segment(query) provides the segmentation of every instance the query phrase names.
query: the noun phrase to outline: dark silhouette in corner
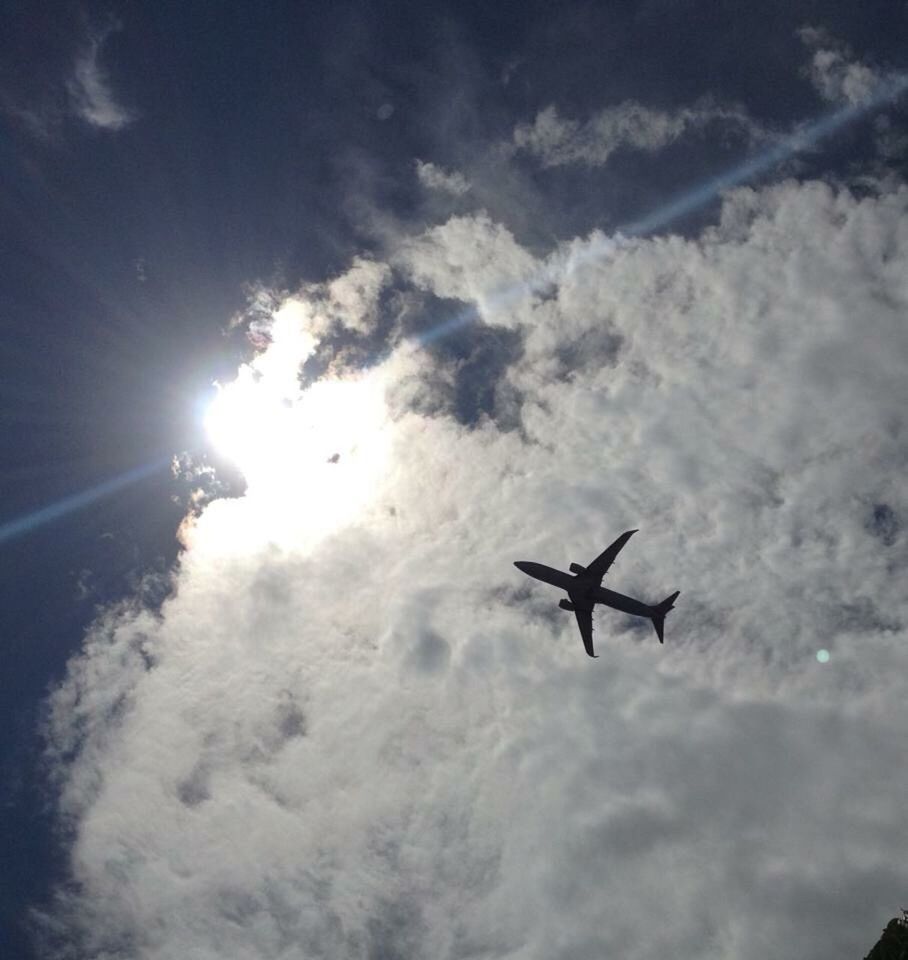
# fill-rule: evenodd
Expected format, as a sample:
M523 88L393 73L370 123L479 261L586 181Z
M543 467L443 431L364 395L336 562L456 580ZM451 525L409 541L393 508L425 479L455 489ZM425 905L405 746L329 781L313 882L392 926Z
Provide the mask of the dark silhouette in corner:
M884 930L881 938L864 960L908 960L908 911L902 909L902 917L891 920Z
M590 657L596 657L593 648L592 614L594 605L600 603L629 614L651 619L660 643L664 643L663 630L665 616L671 610L680 591L673 593L659 604L649 605L635 599L602 587L601 582L620 551L637 529L624 533L587 567L574 563L570 564L570 575L539 563L518 561L514 565L527 575L565 590L571 599L558 602L561 608L575 613L586 651Z

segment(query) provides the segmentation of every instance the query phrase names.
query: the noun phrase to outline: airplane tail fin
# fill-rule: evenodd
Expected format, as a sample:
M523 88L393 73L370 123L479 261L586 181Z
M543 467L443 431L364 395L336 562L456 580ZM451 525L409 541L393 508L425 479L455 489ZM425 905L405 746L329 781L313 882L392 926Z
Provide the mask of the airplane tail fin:
M653 612L651 615L652 622L660 643L664 643L663 634L664 621L667 614L673 607L675 599L679 596L680 591L676 591L653 608Z

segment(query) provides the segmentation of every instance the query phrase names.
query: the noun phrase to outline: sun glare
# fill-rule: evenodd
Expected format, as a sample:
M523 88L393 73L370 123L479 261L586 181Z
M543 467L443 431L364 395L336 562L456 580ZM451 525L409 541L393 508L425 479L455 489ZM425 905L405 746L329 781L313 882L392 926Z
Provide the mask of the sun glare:
M295 377L269 376L268 369L245 364L234 381L221 387L205 414L205 427L214 448L238 467L247 481L245 499L259 529L254 541L305 543L318 539L354 520L370 503L378 487L386 465L389 443L383 381L376 370L347 379L323 379L303 390L298 387ZM245 539L237 529L237 539Z

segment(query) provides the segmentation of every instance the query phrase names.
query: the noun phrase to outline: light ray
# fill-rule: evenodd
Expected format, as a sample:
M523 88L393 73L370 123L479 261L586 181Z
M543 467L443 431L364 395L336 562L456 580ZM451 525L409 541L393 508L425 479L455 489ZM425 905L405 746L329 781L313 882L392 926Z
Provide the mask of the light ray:
M893 101L908 89L908 75L899 75L880 85L872 96L863 101L839 109L811 123L734 168L676 197L663 206L639 219L620 228L617 232L625 236L637 236L648 233L706 205L723 191L751 180L789 158L837 132L848 124L887 102Z
M8 521L0 526L0 544L30 532L39 527L68 515L110 495L125 489L154 474L170 467L171 460L167 459L142 465L103 481L81 492L65 497L14 520Z
M908 74L897 74L881 84L871 96L860 102L843 107L808 124L769 148L727 171L679 194L651 212L616 229L614 236L626 238L646 235L706 206L724 191L753 179L831 135L882 105L893 102L908 89ZM536 278L491 292L485 299L487 306L501 308L548 286L551 281L548 265ZM476 319L479 314L476 306L468 306L415 338L421 345L427 345ZM572 259L572 268L601 260L614 251L614 244L590 245L583 255Z

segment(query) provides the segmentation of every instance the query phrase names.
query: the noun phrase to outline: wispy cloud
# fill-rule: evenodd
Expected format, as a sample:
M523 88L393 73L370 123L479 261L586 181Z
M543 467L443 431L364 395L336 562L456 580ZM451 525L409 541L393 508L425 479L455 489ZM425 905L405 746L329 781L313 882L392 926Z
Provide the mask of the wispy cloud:
M23 102L18 102L9 92L0 90L0 110L23 127L34 137L43 141L52 141L56 138L62 118L65 112L56 104L46 102L40 106L35 103L27 105Z
M856 105L868 99L882 84L885 78L879 71L862 62L855 60L848 46L838 41L822 28L806 26L797 31L799 38L813 53L811 61L805 72L820 95L829 102Z
M135 113L118 102L107 75L100 62L101 53L108 37L122 27L118 22L113 21L102 29L91 34L85 46L76 58L72 77L66 82L73 112L85 122L100 129L115 131L123 128L136 118Z
M455 196L462 196L470 190L471 184L465 176L457 171L449 172L430 162L416 160L416 170L418 179L426 188L446 192Z
M624 148L653 152L670 144L689 131L702 128L709 124L720 123L750 141L765 137L765 131L742 109L705 103L671 112L652 109L634 101L626 101L618 105L605 108L585 122L562 117L555 106L551 105L540 112L532 124L520 124L514 129L512 149L525 151L536 157L546 167L580 164L593 167L604 165L617 149Z

